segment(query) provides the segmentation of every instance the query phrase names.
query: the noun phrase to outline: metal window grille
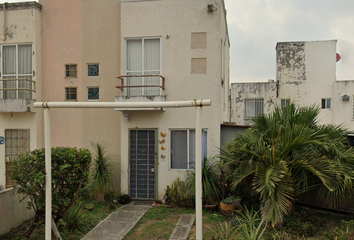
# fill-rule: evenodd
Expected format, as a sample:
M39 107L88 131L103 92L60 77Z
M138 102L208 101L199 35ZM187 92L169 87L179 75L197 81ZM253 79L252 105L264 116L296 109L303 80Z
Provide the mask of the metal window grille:
M66 69L65 73L66 75L64 76L68 77L72 77L77 78L77 65L75 64L66 64L65 67L65 71Z
M66 89L65 87L66 93L66 100L77 100L77 88L75 87L67 87Z
M261 114L263 114L263 107L264 99L258 98L260 99L245 99L245 119L250 119L255 117Z
M290 104L290 99L281 99L281 107L285 107Z

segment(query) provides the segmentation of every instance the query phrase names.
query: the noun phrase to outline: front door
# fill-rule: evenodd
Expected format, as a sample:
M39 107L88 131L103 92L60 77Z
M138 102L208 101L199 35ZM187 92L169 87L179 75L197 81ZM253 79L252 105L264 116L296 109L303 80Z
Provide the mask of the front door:
M130 194L131 198L136 199L155 199L155 179L156 173L155 168L156 144L156 130L130 130L130 154L129 152L130 160Z

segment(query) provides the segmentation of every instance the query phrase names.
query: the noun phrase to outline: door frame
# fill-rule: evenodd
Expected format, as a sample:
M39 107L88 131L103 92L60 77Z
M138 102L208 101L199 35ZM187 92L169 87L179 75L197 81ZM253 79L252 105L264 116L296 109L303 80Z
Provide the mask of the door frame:
M158 128L128 128L128 193L130 196L130 165L131 167L130 161L131 161L130 157L131 143L130 145L131 133L130 135L131 130L154 130L155 132L155 144L154 163L155 173L154 192L154 200L157 200L158 198ZM140 199L143 200L150 200L148 199ZM139 198L135 198L138 199L139 201Z

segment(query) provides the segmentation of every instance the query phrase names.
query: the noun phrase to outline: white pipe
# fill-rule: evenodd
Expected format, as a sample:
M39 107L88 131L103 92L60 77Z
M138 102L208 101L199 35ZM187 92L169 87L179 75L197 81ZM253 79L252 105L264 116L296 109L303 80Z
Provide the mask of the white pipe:
M206 99L204 100L199 100L177 101L155 102L35 102L34 105L35 108L177 108L184 107L207 106L211 105L211 99Z
M51 231L52 209L52 185L51 158L51 144L50 123L50 117L49 108L45 108L44 111L44 124L45 146L45 159L46 181L46 185L45 187L46 191L45 212L45 240L51 240Z
M196 177L196 184L195 182L196 190L196 194L195 192L196 197L195 202L196 200L196 240L202 240L202 185L202 129L201 125L202 115L202 107L196 107L196 130L195 128L196 139L195 148L196 146L195 155L195 161L196 165L195 169Z

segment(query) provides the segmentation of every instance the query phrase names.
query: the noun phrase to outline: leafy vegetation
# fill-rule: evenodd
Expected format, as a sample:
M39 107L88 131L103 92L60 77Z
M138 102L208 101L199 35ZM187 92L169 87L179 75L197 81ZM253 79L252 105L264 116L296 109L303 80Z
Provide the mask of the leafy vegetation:
M202 180L203 202L206 204L211 204L218 203L222 198L222 187L219 176L218 163L213 159L205 157L202 164ZM185 183L188 190L188 194L195 197L195 171L191 171L187 176Z
M172 182L170 187L168 186L167 185L166 194L166 204L170 205L174 207L192 207L195 205L195 201L194 197L190 194L189 190L184 181L182 181L178 178L173 182Z
M80 149L64 147L58 147L51 150L52 164L52 201L53 217L56 222L64 216L66 212L72 205L78 196L81 186L88 181L89 167L91 160L91 153L86 149ZM31 226L28 230L26 237L28 238L37 225L43 221L45 212L45 154L44 149L38 149L20 156L17 161L12 162L12 171L11 176L19 186L19 192L30 198L28 205L29 209L33 208L35 212L35 217Z
M283 108L276 107L274 112L268 115L260 115L254 119L254 126L239 134L237 138L224 149L220 157L224 165L229 169L227 177L231 182L231 187L234 192L241 187L255 196L259 197L262 217L273 225L282 223L284 214L289 214L293 208L296 195L318 188L318 198L333 207L350 201L353 194L354 166L354 148L350 148L346 136L346 131L341 126L319 125L317 119L320 109L314 106L306 107L297 107L292 103Z
M112 157L109 155L105 146L99 143L91 143L94 150L93 164L90 175L90 185L92 194L96 199L100 201L104 201L105 193L112 190L113 182L116 180L117 168L112 161Z

